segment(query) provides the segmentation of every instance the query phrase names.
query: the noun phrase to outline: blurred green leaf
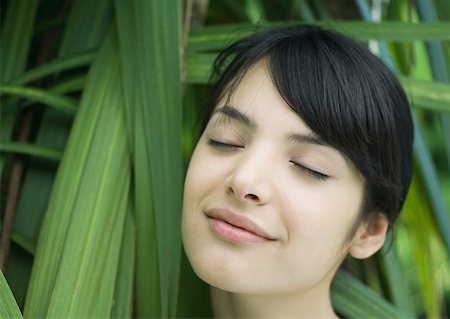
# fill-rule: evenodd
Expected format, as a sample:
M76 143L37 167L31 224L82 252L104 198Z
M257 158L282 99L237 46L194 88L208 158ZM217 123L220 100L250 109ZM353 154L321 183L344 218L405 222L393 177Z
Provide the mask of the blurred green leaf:
M386 284L391 301L395 305L408 317L412 318L417 316L411 296L411 292L407 284L407 279L404 275L404 268L398 255L397 248L394 244L395 237L391 230L387 236L385 243L377 257L381 260L382 270L386 278Z
M8 6L2 28L0 49L2 60L2 66L0 70L0 83L4 84L20 74L25 68L33 31L33 26L37 9L38 0L16 0L8 2Z
M450 254L450 218L446 208L441 194L439 188L438 178L435 167L426 145L421 131L421 127L419 126L415 116L414 115L415 129L415 135L414 137L415 141L414 154L420 165L420 170L423 177L422 181L428 194L429 199L433 208L432 211L440 231L440 233L448 254Z
M361 40L411 41L416 40L433 39L450 40L450 23L415 23L389 22L375 23L355 21L348 22L332 21L315 21L311 23L327 28L342 32ZM202 27L192 29L188 47L189 52L213 50L219 50L234 41L257 31L277 26L289 25L294 22L278 22L276 23L265 23L257 26L246 23ZM295 21L296 25L303 22Z
M8 5L2 26L0 41L0 54L2 62L2 66L0 69L0 86L8 82L8 81L22 73L27 63L27 57L32 40L33 27L38 5L38 0L17 0L15 1L9 1ZM0 141L9 141L16 116L18 99L12 99L7 101L2 101L1 105L0 128ZM0 158L0 174L2 174L5 159L3 155Z
M418 80L412 78L400 77L400 79L405 91L409 97L411 104L415 107L421 108L434 111L450 112L450 85L431 81Z
M416 166L410 190L404 209L402 220L408 228L409 232L409 239L412 244L411 248L413 253L412 260L415 265L419 283L421 288L420 292L427 315L431 318L435 318L439 317L439 303L438 292L436 289L436 277L430 277L429 274L433 272L431 244L431 239L436 233L432 222L433 215L431 206L424 185L419 168ZM446 227L449 232L450 223Z
M75 55L70 57L58 59L30 70L8 83L11 85L17 86L22 85L30 82L56 73L65 71L74 68L87 65L92 61L95 56L96 52L91 52L93 51Z
M68 79L68 80L58 82L53 86L49 88L49 91L59 94L65 94L80 91L84 88L86 81L86 76L84 73L83 75Z
M63 151L56 149L32 144L20 143L15 143L11 142L9 143L0 143L0 151L5 152L19 153L22 154L35 156L51 160L58 161L61 159Z
M337 313L347 318L406 318L405 314L388 302L376 293L344 271L338 271L333 281L332 290L332 299L333 305Z
M77 109L77 104L75 100L71 98L64 97L57 94L48 92L44 90L37 89L28 87L10 86L0 86L0 93L12 95L24 98L32 101L39 102L44 104L55 108L66 113L71 114L75 113Z
M197 84L208 83L210 77L212 64L217 55L218 54L188 54L186 57L186 83L193 83Z

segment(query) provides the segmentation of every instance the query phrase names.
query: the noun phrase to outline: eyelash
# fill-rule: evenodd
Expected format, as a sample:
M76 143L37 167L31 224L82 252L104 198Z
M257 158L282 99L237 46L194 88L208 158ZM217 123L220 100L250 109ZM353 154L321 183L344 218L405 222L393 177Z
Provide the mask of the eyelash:
M313 178L322 181L324 181L330 177L327 175L311 169L292 161L291 162L295 168L303 173L304 173ZM209 145L214 148L224 150L235 150L241 148L242 148L242 146L230 144L222 142L209 138L208 141L208 145Z
M324 181L330 177L330 176L327 175L317 171L311 169L292 161L291 162L295 168L308 175L318 180L323 181Z
M242 146L230 144L218 141L210 138L209 140L208 138L208 145L210 145L212 147L223 150L234 150L240 148L242 148Z

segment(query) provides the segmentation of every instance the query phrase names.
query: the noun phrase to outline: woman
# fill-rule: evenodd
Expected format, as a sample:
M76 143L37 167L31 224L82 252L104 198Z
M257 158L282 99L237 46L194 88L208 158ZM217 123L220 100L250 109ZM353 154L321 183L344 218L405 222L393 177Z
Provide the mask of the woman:
M224 50L216 61L215 69L220 75L214 89L206 126L193 154L186 178L182 226L184 247L196 274L210 285L215 317L336 317L330 301L330 286L337 269L348 254L356 258L368 258L382 247L389 225L393 224L402 206L410 183L413 130L409 106L401 86L390 71L364 47L344 35L306 25L285 27L257 33L239 41Z

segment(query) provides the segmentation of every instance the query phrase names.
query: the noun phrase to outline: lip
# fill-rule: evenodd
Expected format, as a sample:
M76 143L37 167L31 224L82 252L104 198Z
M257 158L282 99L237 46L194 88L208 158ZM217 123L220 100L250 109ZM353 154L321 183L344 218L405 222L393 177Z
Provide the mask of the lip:
M277 240L257 224L245 216L236 213L228 209L222 208L213 208L215 209L210 209L205 212L211 230L222 239L229 242L239 244L263 243L264 242Z

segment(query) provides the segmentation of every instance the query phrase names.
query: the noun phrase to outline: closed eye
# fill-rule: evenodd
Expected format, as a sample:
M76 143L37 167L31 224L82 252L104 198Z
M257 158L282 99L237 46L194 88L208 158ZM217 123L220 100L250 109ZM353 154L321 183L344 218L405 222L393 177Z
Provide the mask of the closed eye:
M227 143L219 141L209 138L207 142L208 144L209 145L214 148L224 150L233 150L241 148L243 148L242 146L229 143Z
M302 173L303 173L315 179L323 181L329 178L331 176L322 173L316 170L311 169L305 166L295 162L291 161L294 167Z

